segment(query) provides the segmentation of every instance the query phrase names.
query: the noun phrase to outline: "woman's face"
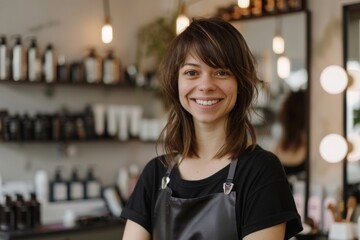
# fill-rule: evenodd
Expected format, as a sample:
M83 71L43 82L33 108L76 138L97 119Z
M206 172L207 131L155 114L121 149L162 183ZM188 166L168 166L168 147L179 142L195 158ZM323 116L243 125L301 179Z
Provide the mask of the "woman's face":
M190 53L187 54L184 64L180 67L179 72L178 84L180 103L193 117L194 123L215 124L224 124L227 118L229 113L234 107L237 97L237 82L233 74L227 69L216 69L206 65L197 55Z

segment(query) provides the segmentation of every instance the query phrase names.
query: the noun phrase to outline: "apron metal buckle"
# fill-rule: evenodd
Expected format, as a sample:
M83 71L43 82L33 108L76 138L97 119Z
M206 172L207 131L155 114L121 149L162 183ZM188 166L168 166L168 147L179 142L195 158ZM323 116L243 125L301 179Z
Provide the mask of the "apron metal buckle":
M224 194L227 195L229 195L234 185L233 183L226 183L226 181L223 185Z
M170 178L166 176L167 177L163 177L162 179L161 186L162 189L165 189L170 181Z

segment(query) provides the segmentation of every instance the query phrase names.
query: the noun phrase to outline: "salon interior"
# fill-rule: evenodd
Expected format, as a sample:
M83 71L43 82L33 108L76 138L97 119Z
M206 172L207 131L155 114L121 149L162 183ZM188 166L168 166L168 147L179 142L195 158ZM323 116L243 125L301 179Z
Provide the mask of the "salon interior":
M276 152L284 166L305 229L293 239L360 239L360 130L356 128L360 122L360 1L350 0L137 0L130 1L118 0L0 0L0 239L78 239L119 239L125 227L119 216L145 164L157 154L156 141L166 121L167 105L162 99L157 82L157 70L168 43L195 17L220 17L230 22L242 33L256 59L259 75L266 83L259 93L252 122L256 130L258 142L265 149ZM296 139L298 148L289 153L281 148L281 141L287 127L291 128L289 141ZM295 112L296 119L290 119L291 111Z

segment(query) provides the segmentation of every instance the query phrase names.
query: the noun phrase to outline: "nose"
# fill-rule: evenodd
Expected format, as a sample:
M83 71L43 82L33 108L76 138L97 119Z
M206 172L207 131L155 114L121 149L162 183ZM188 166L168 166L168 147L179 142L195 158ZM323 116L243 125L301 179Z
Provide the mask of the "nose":
M210 78L212 77L208 75L204 75L200 80L198 86L198 90L199 90L203 92L214 91L216 89L216 85L214 83L214 79Z

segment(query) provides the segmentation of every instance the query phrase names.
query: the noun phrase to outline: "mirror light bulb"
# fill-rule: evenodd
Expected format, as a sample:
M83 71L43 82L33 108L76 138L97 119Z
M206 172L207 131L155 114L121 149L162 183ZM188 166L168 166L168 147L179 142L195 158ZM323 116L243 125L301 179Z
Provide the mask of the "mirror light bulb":
M287 78L290 75L291 65L289 58L285 56L282 56L278 58L277 63L277 72L279 77L283 79Z
M320 78L320 82L323 89L327 92L331 94L338 94L344 91L346 88L348 84L348 77L346 72L342 67L335 65L331 65L327 67L321 72Z
M284 53L285 49L285 43L283 38L278 34L273 38L272 45L274 53L279 54L280 54Z
M185 15L182 14L178 16L176 22L176 34L178 35L182 32L189 26L190 22L189 18Z
M238 1L238 6L241 8L248 8L250 5L250 0L238 0L237 3Z
M110 43L112 41L113 37L113 30L111 24L107 23L108 24L104 24L104 26L102 28L102 39L103 43Z
M326 161L330 163L336 163L342 161L345 157L348 151L348 146L346 140L341 135L337 134L329 134L322 139L320 143L319 150L321 157Z

